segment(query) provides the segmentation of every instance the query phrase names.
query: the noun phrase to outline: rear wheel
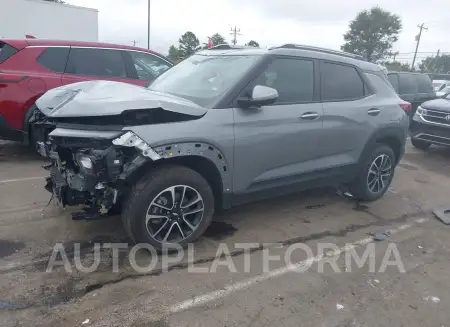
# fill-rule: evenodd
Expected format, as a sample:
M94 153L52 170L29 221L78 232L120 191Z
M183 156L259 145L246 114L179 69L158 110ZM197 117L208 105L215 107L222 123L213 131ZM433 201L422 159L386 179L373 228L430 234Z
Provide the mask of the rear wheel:
M362 166L360 172L350 186L352 195L358 200L365 201L374 201L382 197L388 189L392 180L394 173L396 159L393 150L388 146L379 143Z
M135 243L147 243L153 246L158 252L166 245L175 244L185 247L189 243L194 241L202 235L211 222L214 210L214 197L210 185L200 174L186 167L180 166L168 166L155 169L138 181L131 193L122 213L123 222L130 237Z
M419 149L426 150L431 146L431 143L421 140L419 140L411 138L411 142L413 146Z

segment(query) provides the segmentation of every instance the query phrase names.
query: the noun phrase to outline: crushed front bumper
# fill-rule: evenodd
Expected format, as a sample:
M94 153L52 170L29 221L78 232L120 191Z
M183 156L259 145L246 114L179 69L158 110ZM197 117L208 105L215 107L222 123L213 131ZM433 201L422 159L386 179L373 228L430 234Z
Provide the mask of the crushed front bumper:
M108 213L126 194L138 168L142 166L148 161L160 159L159 155L141 139L131 132L79 130L57 128L49 134L48 142L38 142L37 147L40 154L49 158L51 162L46 168L50 174L45 188L50 192L63 207L70 206L84 205L83 214L75 213L76 218L92 219Z

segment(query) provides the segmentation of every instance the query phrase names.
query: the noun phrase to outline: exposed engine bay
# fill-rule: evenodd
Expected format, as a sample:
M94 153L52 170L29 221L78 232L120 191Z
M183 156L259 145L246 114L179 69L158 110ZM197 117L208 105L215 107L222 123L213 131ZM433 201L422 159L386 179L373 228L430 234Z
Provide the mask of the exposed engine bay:
M50 90L37 100L35 108L28 122L31 142L36 143L37 150L41 155L49 158L51 163L45 167L51 173L47 180L46 189L54 195L62 206L86 205L85 211L81 218L91 218L108 213L126 193L137 169L147 163L161 159L163 156L154 151L145 141L126 127L131 128L144 125L165 124L199 119L205 115L207 110L190 101L167 94L153 92L145 88L118 82L104 81L91 81L71 84Z
M45 188L54 195L62 206L86 205L81 218L94 218L109 212L114 205L118 204L119 198L123 196L127 189L127 183L134 172L148 161L161 159L161 156L154 151L142 140L132 132L104 131L86 131L57 128L49 134L47 143L38 142L38 151L52 161L46 168L50 172L50 176L46 178L47 183Z

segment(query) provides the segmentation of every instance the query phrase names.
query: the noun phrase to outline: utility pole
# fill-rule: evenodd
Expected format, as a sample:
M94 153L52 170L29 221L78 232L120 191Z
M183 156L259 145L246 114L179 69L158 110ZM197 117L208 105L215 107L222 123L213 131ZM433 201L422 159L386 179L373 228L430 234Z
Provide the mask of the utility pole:
M421 36L423 29L428 30L428 28L424 26L424 23L420 24L422 25L418 25L419 29L420 29L419 33L416 37L416 41L417 41L416 47L412 64L411 69L412 70L414 70L414 66L416 58L419 45L421 37Z
M242 35L240 32L239 34L240 30L241 29L237 29L236 26L233 28L231 28L231 33L229 34L233 36L233 40L232 41L233 45L236 45L237 41L237 35Z
M150 49L150 8L151 8L150 4L150 0L148 0L148 49Z
M135 47L138 42L135 40L131 41L133 43L133 47L134 45Z

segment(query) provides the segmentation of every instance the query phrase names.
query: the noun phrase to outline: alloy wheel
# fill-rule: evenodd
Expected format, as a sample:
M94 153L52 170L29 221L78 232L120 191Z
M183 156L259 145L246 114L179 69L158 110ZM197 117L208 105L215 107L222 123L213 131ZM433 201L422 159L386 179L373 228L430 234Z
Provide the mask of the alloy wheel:
M390 181L392 177L392 170L393 168L391 158L385 154L381 154L374 159L370 166L367 178L367 184L368 188L371 193L380 193L388 186Z
M198 191L192 187L185 185L176 185L167 188L158 194L151 202L146 213L146 225L147 231L152 238L161 243L177 243L189 237L199 226L204 214L204 203L202 197Z

